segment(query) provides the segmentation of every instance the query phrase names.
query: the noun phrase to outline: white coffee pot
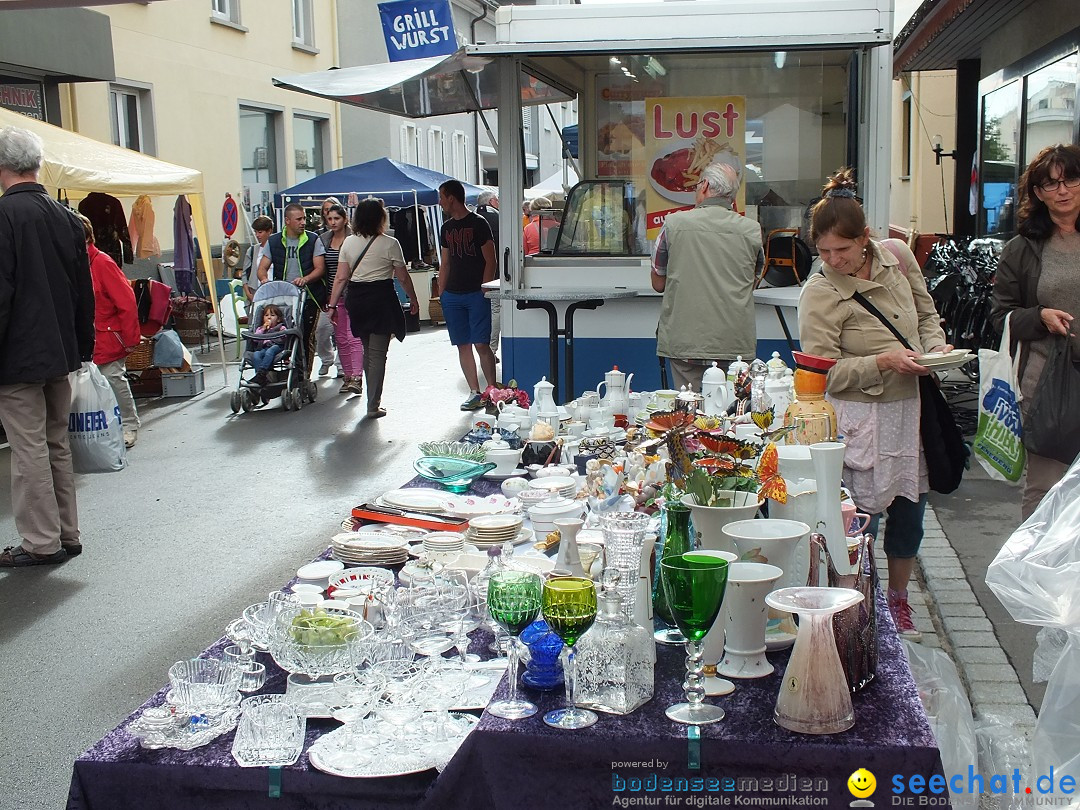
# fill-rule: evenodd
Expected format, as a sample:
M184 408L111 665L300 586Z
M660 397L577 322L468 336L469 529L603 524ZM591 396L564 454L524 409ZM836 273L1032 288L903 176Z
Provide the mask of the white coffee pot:
M730 401L727 378L726 373L713 362L710 368L706 369L702 378L701 393L704 398L702 409L706 415L717 416L726 414Z
M602 387L606 389L600 401L601 407L611 407L614 413L628 414L628 396L633 373L628 375L618 370L618 366L614 366L612 370L606 373L603 381L598 384L596 390L599 395Z

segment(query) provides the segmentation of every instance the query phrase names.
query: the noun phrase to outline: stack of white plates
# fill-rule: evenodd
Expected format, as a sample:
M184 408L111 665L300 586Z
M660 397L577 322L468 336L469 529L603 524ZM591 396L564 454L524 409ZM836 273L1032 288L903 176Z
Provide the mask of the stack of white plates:
M385 533L363 532L347 532L335 536L332 540L332 553L335 558L351 565L392 566L404 563L408 557L408 544L406 539Z
M416 510L428 512L441 512L445 510L446 492L427 488L410 488L387 492L378 498L376 502L377 505L409 510Z
M460 553L464 550L465 538L463 534L455 532L431 532L423 537L422 546L424 551L436 555L449 555L455 553Z
M470 519L470 527L466 535L466 540L480 548L486 548L494 545L498 545L515 540L522 529L523 519L522 515L498 514L478 516Z
M540 478L534 479L531 483L531 488L545 490L567 498L574 498L578 489L578 479L568 476L550 476L545 478Z

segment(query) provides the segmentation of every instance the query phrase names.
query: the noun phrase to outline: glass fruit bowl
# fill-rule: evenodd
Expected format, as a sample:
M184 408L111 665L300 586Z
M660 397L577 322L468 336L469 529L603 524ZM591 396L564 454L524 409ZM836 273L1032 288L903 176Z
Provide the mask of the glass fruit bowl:
M430 441L421 443L417 445L423 457L460 458L479 463L485 462L485 451L480 445L459 441Z
M424 456L413 462L414 469L421 477L439 484L451 492L464 493L472 482L482 475L496 468L495 463L483 463L461 458L438 456Z
M168 671L172 697L177 705L191 712L207 712L223 710L235 702L241 675L239 669L220 660L198 658L176 662Z
M268 635L269 652L277 664L284 670L314 679L343 672L351 668L356 657L374 633L374 628L355 611L337 608L317 608L313 610L290 607L280 612Z

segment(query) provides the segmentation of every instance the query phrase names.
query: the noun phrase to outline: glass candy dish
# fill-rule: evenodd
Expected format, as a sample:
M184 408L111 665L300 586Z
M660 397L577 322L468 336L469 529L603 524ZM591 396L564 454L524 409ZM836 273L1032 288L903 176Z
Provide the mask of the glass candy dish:
M443 486L451 492L464 493L472 482L484 474L496 468L495 463L481 463L462 458L435 456L424 456L413 462L414 470L422 477Z
M337 608L321 608L311 611L288 607L278 617L269 634L269 652L277 664L286 671L313 679L340 673L350 668L364 644L374 633L373 627L356 612Z
M459 458L482 463L485 457L485 452L483 448L476 444L460 441L431 441L419 443L418 447L423 457Z
M169 705L148 708L128 725L127 732L140 741L141 747L149 749L172 748L186 751L203 746L235 728L240 715L239 705L232 706L222 713L212 715L190 714Z

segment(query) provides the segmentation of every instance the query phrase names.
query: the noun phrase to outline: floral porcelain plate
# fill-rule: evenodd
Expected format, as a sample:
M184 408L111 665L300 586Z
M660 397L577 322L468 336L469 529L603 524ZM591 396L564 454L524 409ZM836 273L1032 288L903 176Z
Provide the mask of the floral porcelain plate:
M483 497L477 496L460 495L445 498L444 509L448 514L466 519L482 515L507 514L520 510L520 504L516 500L511 500L500 494Z

